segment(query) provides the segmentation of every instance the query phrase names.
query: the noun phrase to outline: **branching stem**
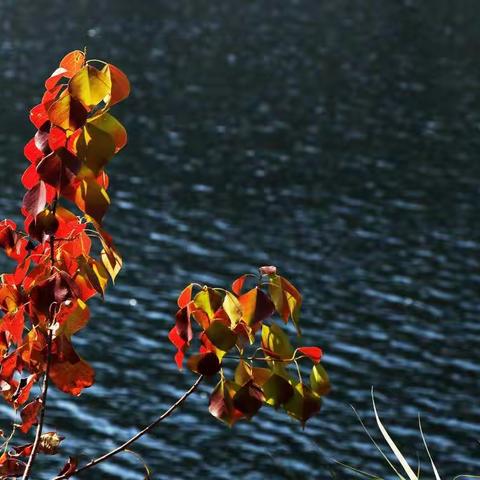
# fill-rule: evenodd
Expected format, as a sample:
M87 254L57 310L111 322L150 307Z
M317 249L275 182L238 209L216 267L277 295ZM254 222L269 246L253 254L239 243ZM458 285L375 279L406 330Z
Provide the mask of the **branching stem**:
M67 475L61 475L54 478L53 480L63 480L93 467L127 449L132 444L145 434L149 432L153 429L163 420L172 414L178 407L182 405L187 398L196 390L203 379L202 374L189 389L171 406L162 414L147 426L121 445L103 455L76 469Z

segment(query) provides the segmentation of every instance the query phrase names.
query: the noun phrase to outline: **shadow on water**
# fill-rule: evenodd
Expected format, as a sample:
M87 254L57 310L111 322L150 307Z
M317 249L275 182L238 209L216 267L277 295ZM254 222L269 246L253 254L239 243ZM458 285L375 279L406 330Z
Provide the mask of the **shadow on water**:
M131 135L128 148L110 166L113 206L105 224L117 239L127 266L104 304L97 301L90 326L78 339L79 350L96 366L97 384L79 399L53 394L48 418L67 438L63 451L92 457L124 439L173 401L193 379L190 374L176 372L166 337L177 293L189 281L225 283L236 275L266 263L276 264L304 293L304 342L323 345L334 388L321 415L304 430L282 415L267 411L230 432L207 414L207 386L184 409L137 446L153 470L155 479L240 478L248 479L327 478L331 457L378 473L385 472L348 405L353 403L364 418L371 421L370 386L375 385L381 414L403 451L408 450L413 460L422 447L417 431L417 412L421 412L429 444L444 475L478 472L480 426L479 387L479 273L480 231L478 227L480 88L478 10L476 2L400 2L327 0L267 1L78 1L74 2L6 0L0 2L0 101L1 111L0 148L1 216L16 216L22 192L19 177L25 166L21 147L33 133L25 112L38 101L44 79L66 51L87 46L91 56L109 59L130 74L134 89L130 100L116 110ZM138 461L127 455L102 466L102 479L140 479Z

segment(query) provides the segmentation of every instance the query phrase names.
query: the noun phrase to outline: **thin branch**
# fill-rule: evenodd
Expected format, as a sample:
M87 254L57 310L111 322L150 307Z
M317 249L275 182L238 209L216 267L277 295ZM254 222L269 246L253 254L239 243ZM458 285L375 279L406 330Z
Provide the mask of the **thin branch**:
M37 427L34 441L30 455L23 475L22 480L28 480L39 448L43 430L49 383L49 377L51 362L52 341L53 335L53 330L50 328L55 315L51 311L51 315L47 324L48 331L47 338L47 359L46 366L41 393L41 407L39 417L39 421ZM55 267L55 252L54 248L55 242L55 238L54 234L50 234L50 254L51 266L52 272ZM52 203L52 212L55 216L58 200L58 192Z
M30 454L22 480L28 480L30 475L31 470L38 451L42 434L44 422L46 405L49 383L49 375L51 362L52 336L53 332L49 328L47 340L47 363L45 373L43 380L41 396L41 405L39 421L37 427L35 438L33 445L31 454Z
M200 375L192 386L171 406L161 415L146 427L140 431L120 446L80 467L68 474L64 474L56 477L52 480L63 480L86 470L104 461L125 450L133 443L145 434L149 432L159 424L163 420L169 416L196 390L203 379L203 375Z

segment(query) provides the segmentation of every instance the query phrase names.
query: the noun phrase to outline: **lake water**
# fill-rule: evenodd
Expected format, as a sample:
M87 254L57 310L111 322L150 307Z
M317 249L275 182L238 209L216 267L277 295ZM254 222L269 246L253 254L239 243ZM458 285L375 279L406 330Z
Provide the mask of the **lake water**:
M0 0L0 217L16 217L23 192L19 178L26 164L21 151L33 132L26 112L41 96L43 82L65 52L87 46L90 57L105 59L123 68L133 83L132 97L115 111L130 132L129 146L110 164L112 207L106 221L124 256L125 269L104 303L96 301L90 326L78 336L78 349L96 368L98 382L78 399L52 392L47 427L66 435L62 453L93 457L123 441L174 401L194 379L194 375L176 370L167 336L175 311L175 296L190 281L226 286L236 275L272 263L304 293L304 344L321 344L334 387L321 412L304 430L285 415L264 409L254 420L229 430L208 414L207 384L177 413L136 446L158 479L329 479L331 469L339 480L355 476L334 466L333 459L388 477L388 472L349 406L353 405L375 433L369 390L374 385L380 413L399 445L415 463L417 451L425 461L417 421L418 413L442 478L480 471L480 321L480 235L479 224L480 82L478 1L274 0L89 1ZM80 478L133 480L143 478L137 459L127 453ZM58 459L48 459L42 480L58 470Z

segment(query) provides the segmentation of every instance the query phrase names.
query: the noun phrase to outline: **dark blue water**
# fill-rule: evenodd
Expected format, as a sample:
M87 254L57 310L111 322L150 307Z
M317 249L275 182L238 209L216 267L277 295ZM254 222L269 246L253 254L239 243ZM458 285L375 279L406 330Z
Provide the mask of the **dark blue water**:
M286 416L266 409L254 420L229 430L207 414L207 384L182 410L136 446L157 479L328 479L332 470L340 480L354 476L334 466L332 458L389 478L387 469L367 439L349 405L353 404L374 432L369 387L375 386L380 414L409 458L424 457L417 425L418 412L442 478L480 471L480 349L480 238L479 221L480 83L478 2L422 1L271 0L90 1L0 0L0 217L17 217L21 196L20 174L26 165L21 148L33 133L26 111L39 100L43 81L66 51L87 46L91 57L104 58L126 70L134 85L131 99L116 110L130 133L129 147L110 164L113 205L106 221L124 256L125 268L104 304L96 301L92 322L76 341L80 351L97 369L97 384L78 399L52 393L47 426L67 436L62 453L93 457L123 441L174 401L193 380L193 375L176 371L166 336L172 322L175 295L191 280L224 286L231 279L262 264L276 264L305 294L303 317L305 343L323 345L334 389L321 414L303 430ZM81 477L89 479L143 479L138 460L126 454ZM44 480L57 468L56 460L48 460Z

